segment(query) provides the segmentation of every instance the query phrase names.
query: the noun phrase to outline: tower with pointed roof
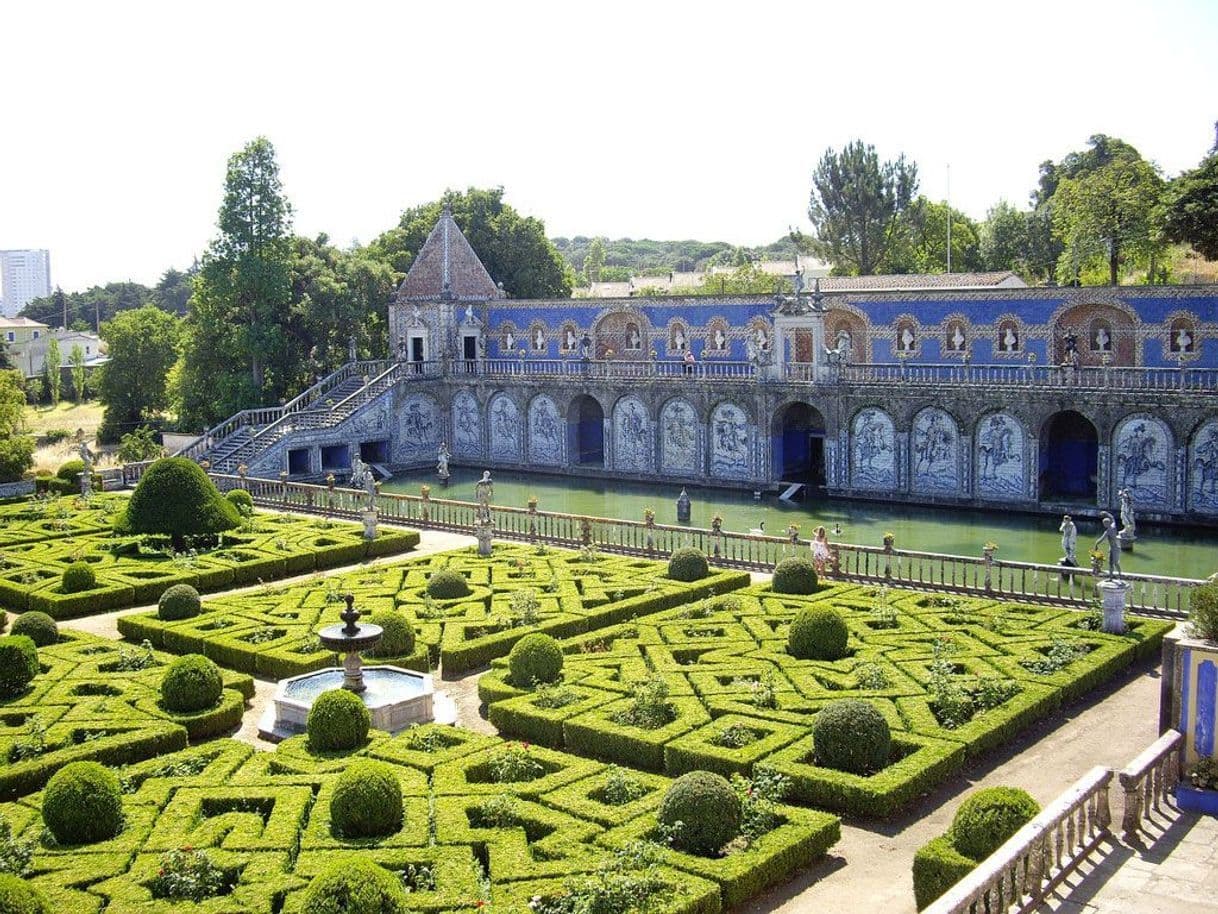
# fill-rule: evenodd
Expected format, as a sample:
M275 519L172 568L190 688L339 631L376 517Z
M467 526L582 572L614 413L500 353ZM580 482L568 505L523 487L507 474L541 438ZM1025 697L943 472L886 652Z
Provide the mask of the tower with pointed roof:
M395 357L410 361L429 361L441 358L478 358L482 344L481 328L484 321L476 316L479 306L504 297L503 291L493 280L453 217L451 207L446 205L390 303L390 335Z

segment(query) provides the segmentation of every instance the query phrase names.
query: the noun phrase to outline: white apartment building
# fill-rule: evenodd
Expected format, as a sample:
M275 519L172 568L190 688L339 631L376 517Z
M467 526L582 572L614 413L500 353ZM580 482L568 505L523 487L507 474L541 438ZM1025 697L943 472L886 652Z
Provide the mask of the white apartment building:
M44 249L0 250L0 317L16 317L31 299L50 295L51 289L49 251Z

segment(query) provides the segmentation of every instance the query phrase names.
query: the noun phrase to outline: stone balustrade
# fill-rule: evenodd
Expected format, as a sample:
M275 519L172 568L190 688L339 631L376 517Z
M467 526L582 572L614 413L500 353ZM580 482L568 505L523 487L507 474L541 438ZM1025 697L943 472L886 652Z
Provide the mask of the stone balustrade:
M1128 843L1136 840L1143 818L1153 810L1159 810L1180 779L1183 761L1184 735L1175 730L1169 730L1131 762L1118 776L1124 793L1124 813L1122 823L1123 836Z

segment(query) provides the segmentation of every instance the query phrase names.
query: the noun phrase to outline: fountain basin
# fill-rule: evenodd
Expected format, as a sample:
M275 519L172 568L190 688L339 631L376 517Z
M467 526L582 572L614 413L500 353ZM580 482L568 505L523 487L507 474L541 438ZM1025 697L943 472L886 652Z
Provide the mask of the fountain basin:
M395 733L415 724L430 722L435 718L435 694L433 678L429 675L393 666L372 666L363 668L364 691L356 693L370 711L372 728ZM267 739L279 740L305 731L308 714L314 700L324 692L344 687L344 668L328 668L279 681L271 706L260 723L260 735Z

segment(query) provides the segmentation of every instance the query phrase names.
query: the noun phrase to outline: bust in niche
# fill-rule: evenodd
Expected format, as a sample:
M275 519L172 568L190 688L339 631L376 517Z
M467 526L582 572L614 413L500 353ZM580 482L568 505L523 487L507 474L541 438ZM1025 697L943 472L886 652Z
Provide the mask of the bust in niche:
M726 349L726 337L722 327L716 327L714 331L713 344L713 348L720 351Z
M1003 333L1002 344L1004 352L1017 352L1019 349L1019 339L1017 334L1011 325L1007 325Z
M961 326L959 324L955 324L951 335L949 339L949 348L954 351L959 351L963 350L966 339Z
M914 349L915 336L911 327L906 324L901 330L899 336L899 349L902 351L910 352Z
M1100 325L1096 330L1094 339L1095 349L1102 351L1111 351L1111 336L1106 326Z
M1188 328L1182 325L1176 331L1172 339L1172 350L1177 352L1186 353L1192 351L1194 342L1193 337Z

